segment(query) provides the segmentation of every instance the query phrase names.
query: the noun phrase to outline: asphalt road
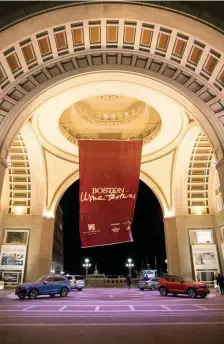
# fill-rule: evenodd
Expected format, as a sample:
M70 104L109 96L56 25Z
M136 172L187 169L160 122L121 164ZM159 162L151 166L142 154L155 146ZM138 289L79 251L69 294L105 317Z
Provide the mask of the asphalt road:
M141 292L136 289L100 289L86 289L81 292L72 291L67 298L56 297L52 298L42 297L36 300L19 300L15 295L8 291L0 292L0 344L49 344L54 343L107 344L142 344L146 343L157 344L163 343L170 344L220 344L224 342L224 297L216 294L210 294L208 299L189 299L185 296L169 297L161 297L158 292L145 291Z

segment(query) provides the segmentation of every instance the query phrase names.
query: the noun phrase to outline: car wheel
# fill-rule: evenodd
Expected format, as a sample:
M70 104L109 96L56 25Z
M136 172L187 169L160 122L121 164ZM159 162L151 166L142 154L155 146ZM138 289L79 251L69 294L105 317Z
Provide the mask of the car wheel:
M37 289L31 289L28 296L29 296L29 299L33 299L32 300L37 298L39 294Z
M23 300L21 299L25 299L25 296L19 296L18 295L19 299Z
M193 299L194 298L198 297L197 296L196 291L192 288L188 290L188 297Z
M168 292L166 288L165 287L161 287L159 290L161 296L167 296Z
M60 296L63 297L67 297L69 291L68 290L66 287L63 287L60 292Z
M82 288L79 288L76 290L81 291L82 291Z
M144 288L140 288L140 291L144 291Z
M151 292L152 291L156 291L154 290L156 289L154 284L153 283L150 287Z

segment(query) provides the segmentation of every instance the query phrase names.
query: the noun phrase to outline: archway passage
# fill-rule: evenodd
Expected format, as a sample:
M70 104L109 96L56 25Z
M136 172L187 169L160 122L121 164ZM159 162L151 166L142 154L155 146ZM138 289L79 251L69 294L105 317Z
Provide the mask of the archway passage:
M63 211L64 245L64 270L67 272L79 273L83 272L82 263L87 256L91 261L92 265L91 274L96 263L99 271L106 274L127 274L127 269L125 264L130 256L135 264L135 270L140 270L147 267L147 262L153 269L155 266L155 257L156 255L157 268L163 270L166 255L165 250L165 243L162 211L159 203L156 197L150 189L144 182L140 181L134 216L132 231L133 235L133 242L108 246L82 249L79 234L79 181L75 181L65 193L60 201L60 205Z

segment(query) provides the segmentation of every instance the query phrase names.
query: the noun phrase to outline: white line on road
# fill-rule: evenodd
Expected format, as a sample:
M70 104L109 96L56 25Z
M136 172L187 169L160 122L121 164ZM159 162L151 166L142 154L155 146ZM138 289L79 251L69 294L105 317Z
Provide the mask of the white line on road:
M22 311L26 311L35 307L36 306L30 306L28 307L27 307L21 310Z
M132 311L136 311L134 307L131 305L129 305L130 310Z
M76 326L83 327L107 327L109 326L114 327L145 326L177 326L187 326L192 325L190 326L213 325L211 326L218 325L224 325L224 322L206 322L202 321L204 322L171 322L165 323L167 322L155 323L151 322L143 323L84 323L86 324L78 323L63 323L65 324L59 323L35 323L31 323L23 324L25 323L11 324L0 324L0 327L66 327L78 327Z
M193 306L203 310L208 310L208 309L202 306L198 305L193 305Z
M63 306L57 311L60 312L64 311L67 307L67 305Z
M162 307L166 310L168 311L172 311L170 308L165 305L159 305Z
M96 306L95 308L95 312L99 312L100 308L100 306Z

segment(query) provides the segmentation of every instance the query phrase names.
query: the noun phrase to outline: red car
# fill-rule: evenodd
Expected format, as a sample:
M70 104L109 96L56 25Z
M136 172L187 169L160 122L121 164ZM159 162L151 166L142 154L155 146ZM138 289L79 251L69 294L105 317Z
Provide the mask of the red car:
M178 294L184 294L188 295L189 298L195 298L198 296L202 297L200 298L205 298L210 292L208 285L202 282L196 282L191 279L187 277L166 275L166 276L160 278L159 283L159 288L158 288L161 296L165 296L169 293L173 294L175 296Z

